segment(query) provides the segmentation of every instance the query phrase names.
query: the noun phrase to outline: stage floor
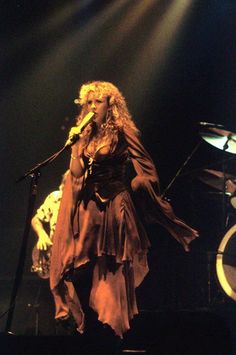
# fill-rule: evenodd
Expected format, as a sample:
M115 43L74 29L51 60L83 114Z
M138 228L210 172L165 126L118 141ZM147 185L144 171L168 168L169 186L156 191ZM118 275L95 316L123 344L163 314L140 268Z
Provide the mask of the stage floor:
M139 315L132 321L132 327L126 334L123 340L113 336L113 333L107 328L102 327L98 330L93 330L82 336L77 335L65 336L41 335L37 336L31 335L1 335L1 340L0 355L7 355L106 355L138 354L163 355L191 355L195 354L200 355L232 355L236 354L235 338L236 322L236 307L232 304L224 304L211 309L186 310L172 311L168 310L162 311L141 311Z

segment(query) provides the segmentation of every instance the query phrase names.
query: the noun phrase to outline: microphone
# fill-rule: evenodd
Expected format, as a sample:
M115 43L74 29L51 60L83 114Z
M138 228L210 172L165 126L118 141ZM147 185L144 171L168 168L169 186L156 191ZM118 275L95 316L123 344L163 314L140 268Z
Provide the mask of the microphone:
M94 112L89 112L82 120L76 128L77 133L74 133L71 137L70 136L66 142L65 146L72 146L80 137L80 135L85 127L91 122L95 114Z

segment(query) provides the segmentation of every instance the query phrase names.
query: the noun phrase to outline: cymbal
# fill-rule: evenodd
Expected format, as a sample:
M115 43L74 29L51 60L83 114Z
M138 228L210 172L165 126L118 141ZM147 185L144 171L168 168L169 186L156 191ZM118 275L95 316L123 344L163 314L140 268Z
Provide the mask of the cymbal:
M225 173L225 174L221 171L214 170L210 169L205 169L201 171L200 171L198 175L198 179L210 186L222 192L223 192L224 188L224 180L226 180L226 193L227 195L231 195L233 191L232 190L236 189L236 176L232 175L233 174ZM233 184L232 188L231 184Z
M236 133L226 130L223 128L217 128L221 126L220 125L208 124L204 122L202 122L201 127L200 134L203 139L208 143L212 145L221 150L231 153L236 154Z

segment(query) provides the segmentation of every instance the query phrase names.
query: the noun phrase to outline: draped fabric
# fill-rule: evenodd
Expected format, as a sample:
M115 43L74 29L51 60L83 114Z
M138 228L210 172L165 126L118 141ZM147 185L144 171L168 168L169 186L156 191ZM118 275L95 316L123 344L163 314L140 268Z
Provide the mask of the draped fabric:
M83 329L83 322L82 311L78 297L74 294L69 286L70 292L68 292L68 281L65 281L65 276L69 270L78 268L95 259L92 286L90 296L90 305L98 314L98 318L101 322L109 324L120 337L129 327L129 322L138 311L136 302L135 289L142 282L148 271L147 254L150 245L142 223L136 212L136 208L139 208L139 213L147 223L161 223L188 251L188 245L198 234L175 215L169 203L161 198L159 192L159 179L154 165L151 158L142 145L138 137L129 129L124 129L117 134L115 148L102 149L94 154L92 164L88 153L89 149L85 149L83 159L88 168L80 179L76 179L71 173L67 178L62 197L52 250L52 256L50 274L50 283L56 305L56 318L64 314L60 306L59 293L69 304L70 310L78 324L78 328ZM134 195L134 201L132 200L125 177L127 159L131 159L136 175L131 184Z

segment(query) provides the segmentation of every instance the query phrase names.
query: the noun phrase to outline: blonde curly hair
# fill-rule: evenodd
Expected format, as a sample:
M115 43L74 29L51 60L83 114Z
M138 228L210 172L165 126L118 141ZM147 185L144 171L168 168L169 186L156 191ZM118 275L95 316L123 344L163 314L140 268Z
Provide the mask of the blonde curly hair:
M79 97L77 101L82 108L79 116L78 117L78 125L82 118L86 115L88 111L87 106L87 102L88 96L91 91L96 93L99 96L108 98L108 106L107 117L106 121L103 125L102 129L109 130L113 129L116 130L121 130L124 128L128 128L132 130L138 135L139 131L135 124L129 111L126 104L125 98L116 86L109 82L101 81L92 81L94 82L89 82L82 85L79 91Z

